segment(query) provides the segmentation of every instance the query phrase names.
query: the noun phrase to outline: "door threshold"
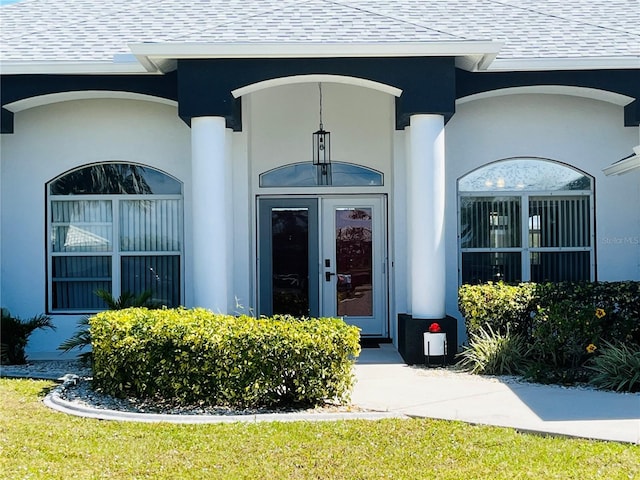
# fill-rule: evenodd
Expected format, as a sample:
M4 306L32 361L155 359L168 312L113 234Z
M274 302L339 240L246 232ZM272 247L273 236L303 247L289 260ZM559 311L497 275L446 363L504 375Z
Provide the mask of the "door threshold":
M361 348L380 348L380 344L386 344L391 343L391 339L386 337L360 337L360 344Z

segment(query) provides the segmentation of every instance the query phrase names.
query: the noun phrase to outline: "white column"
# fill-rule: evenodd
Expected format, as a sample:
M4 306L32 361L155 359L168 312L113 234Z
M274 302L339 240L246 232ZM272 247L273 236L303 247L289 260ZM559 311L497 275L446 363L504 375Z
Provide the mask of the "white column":
M445 201L445 171L444 116L432 114L411 115L408 160L408 261L412 317L417 318L444 318L445 314L446 280L445 257L445 227L444 223Z
M208 308L217 313L227 313L228 304L227 291L227 225L226 190L227 178L225 164L226 149L225 144L225 119L221 117L200 117L191 119L192 167L193 271L193 298L195 306Z

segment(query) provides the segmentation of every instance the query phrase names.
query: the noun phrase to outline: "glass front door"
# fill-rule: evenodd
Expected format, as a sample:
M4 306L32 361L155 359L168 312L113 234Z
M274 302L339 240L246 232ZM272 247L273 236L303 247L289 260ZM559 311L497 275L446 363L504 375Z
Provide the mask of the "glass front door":
M387 321L386 226L383 197L353 197L260 199L258 203L259 213L259 314L288 314L299 316L339 316L362 329L362 335L384 337L388 336Z

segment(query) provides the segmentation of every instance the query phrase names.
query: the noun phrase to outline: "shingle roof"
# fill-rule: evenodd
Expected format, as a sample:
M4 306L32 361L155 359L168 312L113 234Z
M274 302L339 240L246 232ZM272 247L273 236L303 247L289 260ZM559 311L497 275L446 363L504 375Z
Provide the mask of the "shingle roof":
M497 58L501 60L575 58L637 58L640 68L640 0L609 0L598 2L590 0L348 0L111 0L23 0L0 7L0 60L7 62L113 62L114 55L130 53L128 44L145 42L200 43L316 43L381 44L393 42L419 43L499 39L505 43Z

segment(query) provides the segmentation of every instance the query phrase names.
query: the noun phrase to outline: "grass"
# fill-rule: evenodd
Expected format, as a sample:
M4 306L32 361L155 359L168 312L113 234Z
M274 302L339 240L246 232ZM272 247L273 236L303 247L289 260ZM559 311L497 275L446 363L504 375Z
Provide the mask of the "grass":
M236 479L431 479L621 479L640 478L640 447L618 443L535 436L506 429L424 419L369 421L266 423L248 423L196 425L149 424L100 421L69 416L47 409L40 400L55 383L46 381L0 379L0 478L5 479L164 479L214 478Z

